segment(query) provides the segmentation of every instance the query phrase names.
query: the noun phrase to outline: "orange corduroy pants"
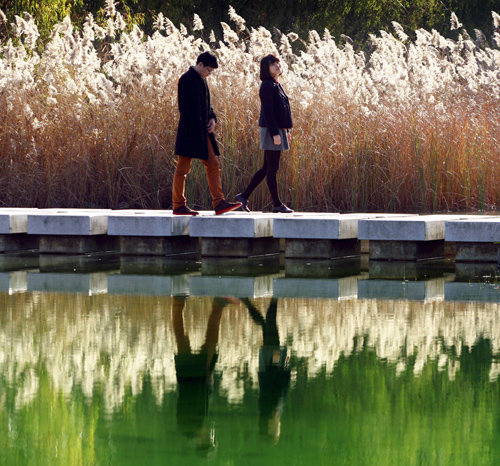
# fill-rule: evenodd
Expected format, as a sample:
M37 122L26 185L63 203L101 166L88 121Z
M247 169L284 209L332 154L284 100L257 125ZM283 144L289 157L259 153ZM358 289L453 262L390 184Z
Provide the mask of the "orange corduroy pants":
M214 152L210 139L208 139L208 160L201 159L206 168L208 184L212 199L212 206L215 208L220 201L224 200L224 195L222 189L222 184L220 174L220 167L218 157ZM186 179L191 170L192 158L182 156L178 156L177 164L173 179L172 188L172 202L174 210L178 208L186 205L187 201L185 195L185 191Z

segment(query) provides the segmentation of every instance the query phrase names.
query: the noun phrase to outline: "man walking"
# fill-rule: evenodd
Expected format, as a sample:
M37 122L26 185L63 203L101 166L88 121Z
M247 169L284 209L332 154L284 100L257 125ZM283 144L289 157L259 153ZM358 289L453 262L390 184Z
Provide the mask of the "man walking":
M209 52L205 52L198 56L196 65L190 67L188 71L181 76L178 83L178 104L180 115L175 148L175 154L179 157L173 179L172 193L173 213L177 215L198 215L198 212L188 207L185 195L186 178L190 171L193 158L201 159L206 168L208 184L212 199L212 205L217 215L237 209L241 206L241 202L227 202L224 197L220 175L220 169L218 157L220 153L214 135L216 116L210 102L210 95L206 79L214 69L218 67L216 56Z

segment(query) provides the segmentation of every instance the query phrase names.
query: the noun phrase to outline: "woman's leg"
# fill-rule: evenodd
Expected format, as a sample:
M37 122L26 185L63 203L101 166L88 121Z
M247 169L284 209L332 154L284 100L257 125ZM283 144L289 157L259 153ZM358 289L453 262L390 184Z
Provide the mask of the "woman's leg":
M277 179L277 172L279 168L280 157L281 151L266 150L264 153L265 163L267 167L266 181L273 201L274 207L279 207L282 203L278 194Z
M253 176L249 184L245 190L240 195L246 199L249 199L249 197L255 189L262 181L265 177L267 172L266 158L264 156L264 161L263 165Z
M263 326L263 345L274 346L280 347L280 342L279 335L277 325L277 306L278 302L277 298L272 298L267 311L266 316L265 322L265 326Z

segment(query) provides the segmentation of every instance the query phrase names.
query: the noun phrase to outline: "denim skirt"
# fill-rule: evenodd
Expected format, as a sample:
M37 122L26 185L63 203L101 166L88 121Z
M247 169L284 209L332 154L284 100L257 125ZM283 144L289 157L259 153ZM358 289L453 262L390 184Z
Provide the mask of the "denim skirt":
M260 127L260 149L267 150L273 150L280 151L289 150L289 143L286 130L282 129L279 129L279 133L281 137L281 145L274 145L273 138L270 133L267 127Z

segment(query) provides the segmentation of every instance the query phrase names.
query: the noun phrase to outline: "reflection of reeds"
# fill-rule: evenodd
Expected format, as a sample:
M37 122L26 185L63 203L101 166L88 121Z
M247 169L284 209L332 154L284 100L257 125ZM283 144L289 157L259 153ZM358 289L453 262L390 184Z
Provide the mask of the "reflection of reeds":
M36 396L39 386L39 368L44 367L52 384L67 395L78 386L86 397L91 398L96 388L101 391L107 411L113 410L122 405L126 393L138 394L142 389L144 377L149 375L155 397L160 403L164 392L175 389L176 383L174 356L176 345L171 318L172 298L129 296L24 293L11 295L0 294L0 343L3 350L0 354L0 385L4 379L9 386L16 387L16 405L23 406ZM406 301L281 299L278 308L278 326L282 344L286 344L294 358L301 361L310 378L324 372L333 373L340 357L353 355L367 346L379 358L389 362L397 373L407 372L418 377L432 360L453 380L460 367L460 358L465 347L472 348L482 337L490 340L493 358L490 370L490 381L497 380L500 369L498 358L500 351L500 308L498 304L452 303L437 301L429 303ZM258 355L262 340L262 330L254 324L243 305L231 304L224 311L220 331L217 369L221 371L221 393L231 402L241 401L247 386L258 387ZM193 349L199 349L203 344L211 303L211 298L189 298L184 313L185 324ZM269 300L259 299L254 302L264 313Z
M215 108L219 118L218 136L225 150L222 165L223 184L229 196L241 190L262 160L258 145L258 61L264 53L280 53L285 67L284 84L290 95L295 124L291 151L284 154L281 184L284 196L296 209L338 211L364 210L407 211L468 210L498 208L500 193L499 49L471 40L463 30L456 41L420 29L412 43L395 24L396 36L385 33L372 37L373 47L369 54L356 53L349 44L339 47L327 32L322 39L315 31L311 32L306 51L294 54L288 37L283 36L279 45L272 42L270 32L263 29L235 33L225 24L225 39L216 47L221 66L210 80ZM107 34L89 19L82 32L74 32L68 18L54 28L54 34L40 56L32 52L37 38L35 25L28 20L17 32L20 45L5 44L0 50L0 204L37 206L170 207L170 187L175 159L173 155L177 119L176 80L209 44L202 40L198 19L192 35L161 18L156 33L146 38L138 28L118 34L124 23L111 10ZM200 207L210 207L203 168L196 166L188 182L188 198ZM260 209L269 202L265 189L256 191L251 207Z

